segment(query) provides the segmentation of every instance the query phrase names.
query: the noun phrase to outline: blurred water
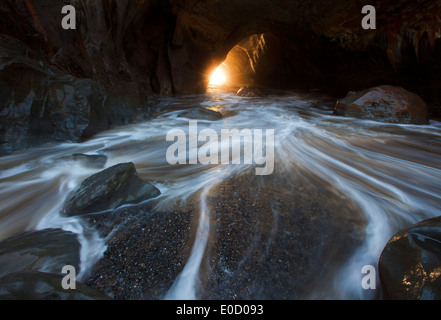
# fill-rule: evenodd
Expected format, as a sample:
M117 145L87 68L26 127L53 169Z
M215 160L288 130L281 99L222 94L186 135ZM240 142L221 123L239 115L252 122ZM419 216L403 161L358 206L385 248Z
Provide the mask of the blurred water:
M421 220L441 215L441 123L433 122L427 126L385 124L346 118L334 117L328 99L322 96L302 93L293 93L262 98L240 98L231 93L214 90L206 94L162 99L159 113L151 120L105 132L86 142L78 144L66 143L49 145L20 152L0 158L0 241L23 231L56 227L76 233L82 245L82 272L84 276L106 249L105 241L92 230L85 228L79 219L62 217L60 212L67 195L87 177L102 170L89 168L77 162L61 159L74 153L97 154L108 156L107 167L124 162L134 162L140 177L152 183L162 191L157 201L158 208L166 209L177 204L182 205L193 195L200 197L200 222L192 254L182 274L176 281L166 298L173 299L197 299L199 269L209 238L209 209L205 202L212 189L234 174L255 170L254 164L222 165L197 165L170 166L165 157L171 143L166 141L166 134L173 129L188 131L189 119L177 117L182 110L201 106L222 112L224 119L217 121L198 120L198 130L212 129L220 133L222 129L274 129L275 170L273 174L293 183L300 176L319 185L331 184L337 194L344 194L348 200L356 203L368 222L365 232L364 243L334 277L335 282L318 296L328 298L355 299L370 298L360 287L360 271L364 265L376 265L382 249L395 232ZM275 185L260 186L277 190Z

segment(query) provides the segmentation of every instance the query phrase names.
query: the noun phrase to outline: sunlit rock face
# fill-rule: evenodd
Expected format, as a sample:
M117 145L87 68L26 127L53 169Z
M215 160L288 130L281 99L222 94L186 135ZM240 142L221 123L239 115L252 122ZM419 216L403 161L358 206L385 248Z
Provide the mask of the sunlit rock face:
M206 91L211 74L232 52L231 75L232 85L257 85L279 89L320 89L342 98L347 92L385 84L401 86L420 95L428 104L432 114L440 113L436 106L441 104L441 24L439 20L441 5L438 1L370 1L377 11L377 30L364 30L361 26L363 4L350 0L319 1L265 0L172 0L168 1L146 0L89 0L83 1L39 0L27 1L3 0L0 5L0 35L3 39L0 45L0 118L0 139L2 143L9 143L6 135L11 129L7 123L19 121L11 119L9 111L26 115L19 117L20 128L25 136L30 122L37 118L42 120L46 135L52 138L52 129L46 125L50 119L43 113L38 113L49 89L46 85L50 79L73 75L75 81L86 78L103 87L106 93L105 105L92 110L81 133L76 139L81 139L107 127L136 120L140 109L145 113L154 93L163 95L197 93ZM61 8L67 3L75 6L77 13L77 30L63 30L61 26ZM13 91L9 86L12 82L18 85ZM13 41L13 46L2 45ZM19 93L12 97L11 91Z

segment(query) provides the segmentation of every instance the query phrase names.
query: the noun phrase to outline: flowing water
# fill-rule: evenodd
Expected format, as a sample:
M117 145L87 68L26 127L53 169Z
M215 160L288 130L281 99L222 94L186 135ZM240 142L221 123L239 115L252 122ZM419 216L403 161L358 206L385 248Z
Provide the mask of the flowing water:
M153 183L162 192L154 204L159 208L166 209L173 205L185 203L187 199L197 195L200 209L196 235L191 254L183 271L167 294L165 299L197 299L200 283L201 263L210 240L211 213L207 202L221 183L238 174L255 174L256 164L243 161L243 156L236 159L238 164L214 164L170 165L165 157L172 142L165 141L167 133L174 128L189 132L189 119L177 116L185 109L201 106L221 112L224 117L219 121L197 120L198 130L212 129L220 133L222 129L274 130L274 142L267 143L266 147L274 147L274 171L268 179L262 179L259 186L249 186L265 190L278 190L276 181L283 181L284 186L295 185L302 179L313 188L327 185L343 205L350 202L365 221L359 246L344 263L333 272L333 285L323 284L324 288L310 297L353 299L371 298L360 286L361 267L376 264L383 248L394 233L419 221L441 215L441 123L433 121L427 126L388 124L332 116L331 99L316 94L288 93L261 98L242 98L228 92L212 90L206 94L162 99L156 116L145 122L120 128L99 134L90 140L79 144L67 143L53 144L31 149L0 158L0 241L26 230L59 228L76 233L82 246L80 277L84 278L106 249L106 242L93 231L84 227L80 219L63 217L60 213L67 195L86 178L102 170L88 168L77 162L61 159L74 153L100 154L108 157L107 167L124 162L134 162L140 177ZM190 158L198 153L190 149L187 154ZM215 144L220 148L230 148L222 144Z

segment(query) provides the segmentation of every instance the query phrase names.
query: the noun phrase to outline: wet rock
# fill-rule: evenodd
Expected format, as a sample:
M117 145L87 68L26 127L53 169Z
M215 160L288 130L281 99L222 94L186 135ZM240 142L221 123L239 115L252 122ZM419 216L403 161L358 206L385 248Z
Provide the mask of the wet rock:
M381 86L372 88L359 92L351 92L344 98L338 101L335 110L334 114L340 116L345 116L390 123L413 124L428 124L428 109L426 104L419 96L400 87L392 86Z
M379 263L379 270L384 299L394 300L437 300L441 299L441 217L427 220L399 232L389 241L381 255Z
M0 243L0 277L13 273L33 271L42 271L59 274L65 265L73 265L78 271L80 258L80 246L75 234L57 229L48 229L39 231L27 232L5 240Z
M77 281L75 290L64 290L61 285L63 276L54 274L38 272L25 272L23 273L16 273L0 278L0 300L109 300L109 298L96 290L78 282Z
M4 145L1 151L5 153L41 144L46 142L61 141L79 142L84 136L86 131L93 132L107 128L106 124L101 126L94 115L98 113L103 114L106 93L104 89L92 80L84 79L77 79L73 77L62 77L50 76L45 73L31 69L21 73L23 66L9 66L6 71L0 71L0 76L9 80L9 84L2 89L10 91L12 97L8 100L0 101L1 105L0 127L2 128ZM10 85L18 82L16 88Z
M136 104L131 96L120 98L108 95L108 91L97 79L87 78L83 72L60 72L59 65L53 66L54 62L68 52L69 48L60 49L55 58L49 61L47 56L38 54L38 46L29 45L18 39L0 34L0 154L7 154L17 150L35 146L50 142L59 141L79 142L99 132L118 125L130 123L138 119L141 115L145 115L153 103L143 94L142 104ZM72 64L74 59L76 64L81 59L88 59L78 54L69 58L66 62L70 71L78 70ZM44 10L55 9L49 5ZM83 62L83 67L88 64Z
M205 120L214 121L222 119L223 115L219 112L211 110L202 107L199 107L183 112L178 115L178 117L183 118L187 118L197 120Z
M240 88L236 94L237 96L246 97L263 97L267 96L267 94L264 90L257 87L243 86L245 87Z
M90 125L95 126L92 122L93 113L103 113L107 93L102 86L91 80L87 79L77 79L70 77L65 77L53 82L49 85L47 107L48 107L47 116L53 124L54 128L54 139L61 141L70 141L77 142L82 138L85 131Z
M68 216L75 216L102 212L118 208L123 205L134 204L138 204L149 199L157 197L161 192L152 185L139 178L133 163L123 163L114 166L92 176L85 180L76 191L69 196L65 203L63 212Z
M63 157L62 156L61 160L68 161L73 161L77 162L86 167L95 169L99 169L104 168L107 161L107 157L103 155L88 155L84 154L76 153L69 156Z

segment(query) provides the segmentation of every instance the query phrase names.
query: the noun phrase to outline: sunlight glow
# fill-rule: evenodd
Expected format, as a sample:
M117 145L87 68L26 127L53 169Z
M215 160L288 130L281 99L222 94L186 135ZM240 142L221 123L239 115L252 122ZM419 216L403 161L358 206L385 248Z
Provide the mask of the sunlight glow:
M223 67L223 65L220 65L211 76L210 79L209 85L218 86L224 85L226 83L227 79L227 77Z

